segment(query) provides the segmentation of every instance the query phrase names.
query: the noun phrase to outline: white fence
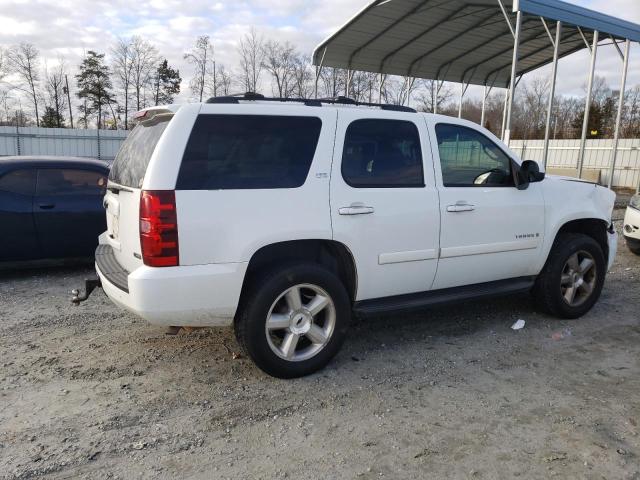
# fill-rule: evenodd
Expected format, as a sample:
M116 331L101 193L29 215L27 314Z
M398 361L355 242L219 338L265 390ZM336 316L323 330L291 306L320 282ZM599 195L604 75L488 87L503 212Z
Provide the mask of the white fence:
M121 144L127 136L128 131L37 128L0 127L0 156L15 155L62 155L99 158L109 161L114 158ZM624 139L620 141L613 186L636 189L640 183L640 139ZM608 184L609 168L612 157L612 140L588 140L586 146L584 170L601 170L601 183ZM555 140L550 142L548 167L577 169L580 140ZM544 141L540 140L513 140L511 144L512 149L523 158L542 162Z
M613 181L613 187L637 188L640 183L640 139L620 139ZM588 140L586 144L585 158L583 164L583 170L601 170L601 183L607 186L609 178L609 170L613 156L612 146L613 140ZM550 142L550 147L547 167L554 168L577 169L580 146L580 140L555 140ZM534 160L541 164L543 159L544 140L513 140L510 147L524 159Z
M11 126L7 127L0 127L0 156L27 155L58 155L97 158L109 161L113 160L117 152L128 133L128 131L68 129L28 127L28 128Z

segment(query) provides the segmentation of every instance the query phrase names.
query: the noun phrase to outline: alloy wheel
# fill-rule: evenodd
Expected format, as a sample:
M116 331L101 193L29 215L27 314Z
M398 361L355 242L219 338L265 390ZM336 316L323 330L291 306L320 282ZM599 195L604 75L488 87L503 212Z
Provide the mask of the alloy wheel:
M595 289L597 278L597 267L594 257L588 252L581 250L571 255L565 264L562 272L560 286L562 295L566 303L572 307L576 307L585 303L590 297Z
M289 288L280 295L272 305L267 316L265 327L265 331L270 348L279 357L285 360L295 362L307 360L318 354L329 342L334 331L336 322L336 309L333 301L325 290L315 285L309 284L299 284Z

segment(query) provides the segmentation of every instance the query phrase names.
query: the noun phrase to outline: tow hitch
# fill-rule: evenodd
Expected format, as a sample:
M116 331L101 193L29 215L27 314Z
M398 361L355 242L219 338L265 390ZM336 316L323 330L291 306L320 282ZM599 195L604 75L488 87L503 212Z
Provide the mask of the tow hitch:
M73 305L78 306L81 302L86 301L94 290L99 287L101 288L101 283L100 279L85 279L84 293L81 294L79 289L75 289L71 292L73 296L71 300Z

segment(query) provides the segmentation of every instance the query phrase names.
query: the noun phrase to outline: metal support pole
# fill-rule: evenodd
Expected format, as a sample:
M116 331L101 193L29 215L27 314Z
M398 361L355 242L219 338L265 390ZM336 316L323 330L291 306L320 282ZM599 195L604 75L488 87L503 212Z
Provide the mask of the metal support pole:
M20 156L21 154L21 147L20 136L19 123L21 118L21 114L20 116L17 110L16 112L16 145L17 155Z
M630 40L627 38L624 57L623 68L618 110L616 121L613 145L612 159L609 172L608 188L612 188L617 157L621 122L624 106L625 90L626 86L630 52Z
M486 84L484 85L483 96L482 106L481 115L481 119L480 123L481 127L484 127L486 114L486 102L488 94L487 92L488 88Z
M588 82L586 101L582 133L579 153L578 162L578 178L582 177L584 157L585 153L586 141L589 119L592 94L598 45L599 37L599 32L594 30L593 45L591 51L591 59Z
M349 95L351 84L351 70L347 69L346 74L345 96L345 97L349 97Z
M66 92L67 96L69 109L70 123L71 129L74 129L72 108L71 99L68 81L68 77L65 73L65 76ZM125 113L125 118L126 116L126 111ZM126 123L126 118L125 121Z
M554 54L552 75L551 84L551 88L549 96L549 102L547 112L543 157L543 168L546 169L548 160L551 121L553 112L553 106L555 98L555 92L556 88L559 53L559 49L561 41L562 31L562 22L558 21L556 27L556 31L554 47Z
M513 106L515 96L516 80L517 71L519 56L519 48L522 26L522 11L517 12L513 55L511 73L507 112L505 129L503 141L508 145L510 143Z
M505 137L506 120L507 112L507 105L509 97L509 91L508 87L505 91L505 98L504 102L503 115L501 129L501 138L504 139Z
M462 118L462 114L463 102L465 91L465 87L464 83L461 83L461 88L459 104L458 117L458 118Z
M439 90L437 80L432 91L433 99L432 97L433 105L433 113L437 115L437 107Z
M321 59L320 63L316 70L315 87L315 97L317 100L318 96L318 87L320 76L321 76L324 63L325 56L327 51L327 47L325 47Z

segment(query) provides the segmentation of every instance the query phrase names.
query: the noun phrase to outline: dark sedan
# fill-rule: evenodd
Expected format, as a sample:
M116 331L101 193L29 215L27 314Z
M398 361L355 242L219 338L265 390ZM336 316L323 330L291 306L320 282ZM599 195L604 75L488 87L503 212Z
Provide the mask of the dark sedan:
M85 158L20 156L16 157L0 157L0 261L12 261L92 257L98 242L98 236L106 230L105 215L102 203L106 188L109 169L107 162Z

